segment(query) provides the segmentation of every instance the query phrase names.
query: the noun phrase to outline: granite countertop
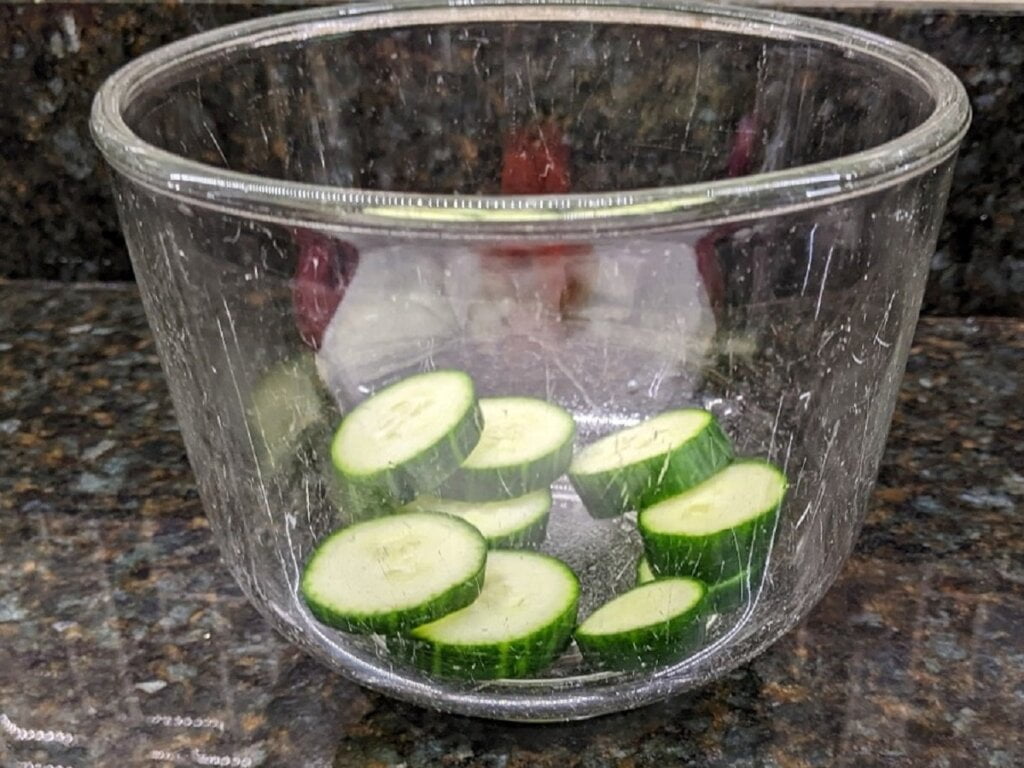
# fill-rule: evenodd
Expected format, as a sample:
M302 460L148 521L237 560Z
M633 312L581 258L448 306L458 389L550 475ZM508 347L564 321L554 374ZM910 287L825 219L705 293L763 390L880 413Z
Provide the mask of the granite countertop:
M673 766L779 768L904 766L1009 768L1024 765L1024 391L1024 321L926 318L918 331L878 486L858 548L840 580L808 619L763 656L702 691L631 713L570 725L509 725L426 712L360 689L283 643L247 604L218 559L193 483L135 288L122 285L58 285L0 282L0 764L7 766L146 766L177 765L504 768L562 766L631 768Z

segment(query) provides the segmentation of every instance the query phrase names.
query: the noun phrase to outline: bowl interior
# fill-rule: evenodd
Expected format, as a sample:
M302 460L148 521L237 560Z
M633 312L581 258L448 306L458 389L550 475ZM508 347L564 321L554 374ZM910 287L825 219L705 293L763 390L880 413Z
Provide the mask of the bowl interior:
M211 166L268 178L368 190L432 194L493 195L516 190L502 184L502 159L531 142L543 143L556 170L566 165L569 180L529 192L592 193L682 185L793 168L861 152L894 139L923 122L935 107L933 96L909 72L858 51L808 37L764 37L760 28L690 27L682 14L674 27L636 10L622 9L610 20L495 20L452 23L427 11L400 16L394 27L337 29L332 22L309 22L255 46L216 48L184 57L134 94L123 114L130 129L156 147ZM579 17L578 8L562 15Z

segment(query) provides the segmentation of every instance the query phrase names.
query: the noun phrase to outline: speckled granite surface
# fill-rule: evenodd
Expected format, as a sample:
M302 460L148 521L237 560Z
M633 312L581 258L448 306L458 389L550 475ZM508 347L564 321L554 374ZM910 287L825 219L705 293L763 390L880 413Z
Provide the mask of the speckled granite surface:
M125 286L62 287L33 283L0 284L0 766L337 766L341 768L532 768L536 766L603 768L814 768L825 766L916 768L1011 768L1024 764L1024 403L1024 321L926 318L919 327L879 483L858 549L839 582L806 622L763 656L706 690L638 711L575 725L511 726L425 712L361 690L284 645L245 602L218 560L195 490L135 289Z
M289 7L275 3L83 3L61 4L0 3L0 79L7 98L0 121L0 276L79 280L127 279L131 273L113 211L107 172L88 138L87 116L90 99L98 84L122 63L161 44L210 27ZM1021 159L1024 148L1024 79L1014 76L1024 61L1024 13L990 13L962 10L928 11L912 10L850 10L830 17L876 30L928 51L946 63L966 82L976 116L962 153L926 299L926 310L950 314L972 313L1024 315L1024 186Z

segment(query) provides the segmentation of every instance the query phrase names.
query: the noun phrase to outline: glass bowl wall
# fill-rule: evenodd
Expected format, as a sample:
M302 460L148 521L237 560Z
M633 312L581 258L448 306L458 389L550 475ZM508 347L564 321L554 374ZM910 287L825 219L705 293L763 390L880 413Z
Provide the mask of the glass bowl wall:
M521 720L571 719L634 707L709 681L765 648L807 613L833 581L854 544L879 464L949 184L952 162L969 118L965 93L949 72L923 55L876 36L818 21L768 12L639 1L614 3L355 5L283 15L206 33L146 55L110 78L96 99L91 127L112 168L123 227L200 491L227 563L254 604L289 638L356 681L406 699L454 712ZM318 539L339 524L324 451L291 450L294 425L329 435L346 412L381 385L432 367L469 371L481 395L526 394L558 402L577 420L577 445L674 407L703 407L715 414L740 454L765 458L783 469L789 482L765 570L741 607L712 620L705 647L677 664L631 672L592 671L572 648L535 679L482 682L437 678L395 660L376 639L337 633L314 620L297 593L302 566ZM553 484L554 506L542 549L568 562L582 581L581 616L630 585L641 545L633 517L592 519L564 477ZM287 451L268 450L268 425L253 422L253 395L281 366L307 377L327 398L281 400L278 431ZM515 183L516 156L546 161L524 185Z

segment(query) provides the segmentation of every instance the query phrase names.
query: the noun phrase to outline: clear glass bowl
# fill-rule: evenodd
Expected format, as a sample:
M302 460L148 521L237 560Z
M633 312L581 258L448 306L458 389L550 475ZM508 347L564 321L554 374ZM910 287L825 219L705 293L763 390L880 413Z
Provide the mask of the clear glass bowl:
M140 58L109 78L95 100L91 129L112 168L122 224L204 504L228 565L253 603L287 637L329 665L366 686L440 710L515 720L570 720L635 707L710 681L762 650L803 617L832 583L854 543L879 464L958 147L970 118L965 92L949 71L914 50L862 31L781 13L652 1L525 3L461 1L326 7L253 21L185 39ZM766 459L785 472L789 491L758 554L767 565L749 578L738 606L702 614L704 641L670 662L596 668L571 644L549 665L522 679L464 679L420 670L379 635L346 633L317 622L299 592L304 565L319 540L354 516L330 459L330 439L345 414L385 384L440 367L468 372L479 396L527 395L558 403L575 418L575 448L673 408L703 408L714 414L738 455ZM592 518L564 474L552 483L553 506L540 549L567 563L580 579L579 618L633 585L642 544L635 513Z

